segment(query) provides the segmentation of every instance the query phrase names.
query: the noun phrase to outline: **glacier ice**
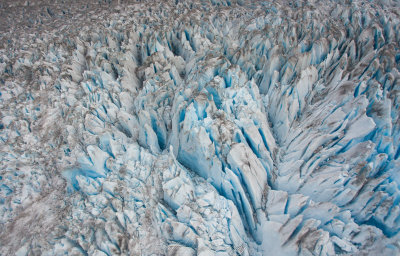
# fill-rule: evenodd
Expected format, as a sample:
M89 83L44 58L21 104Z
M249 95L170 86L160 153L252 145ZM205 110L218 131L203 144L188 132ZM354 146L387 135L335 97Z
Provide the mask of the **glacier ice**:
M0 2L0 183L0 255L227 255L360 255L373 254L396 255L400 253L400 63L399 4L395 1L249 1L245 0L147 1L5 1Z

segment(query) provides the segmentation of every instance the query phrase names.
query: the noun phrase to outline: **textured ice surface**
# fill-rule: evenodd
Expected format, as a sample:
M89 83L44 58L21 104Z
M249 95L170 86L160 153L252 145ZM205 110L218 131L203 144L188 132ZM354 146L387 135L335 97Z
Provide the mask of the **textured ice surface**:
M59 1L49 2L41 1L1 1L0 9L0 255L376 255L396 255L400 253L400 31L400 7L395 1L213 1Z

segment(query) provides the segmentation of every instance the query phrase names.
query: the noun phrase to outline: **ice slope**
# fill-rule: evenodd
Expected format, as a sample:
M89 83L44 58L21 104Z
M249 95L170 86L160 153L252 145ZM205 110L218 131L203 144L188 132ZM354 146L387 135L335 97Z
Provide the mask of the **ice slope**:
M1 7L0 84L0 255L9 255L366 255L397 255L400 249L400 121L400 63L399 4L391 1L366 2L362 1L215 1L125 2L102 1L6 2Z

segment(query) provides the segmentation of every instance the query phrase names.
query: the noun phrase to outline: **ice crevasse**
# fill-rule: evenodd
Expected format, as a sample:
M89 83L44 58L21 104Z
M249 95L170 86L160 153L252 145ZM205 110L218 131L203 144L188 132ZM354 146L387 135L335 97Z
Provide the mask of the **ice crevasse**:
M400 32L400 5L394 1L218 1L65 1L49 2L42 1L1 2L0 72L0 255L310 255L396 255L400 253Z

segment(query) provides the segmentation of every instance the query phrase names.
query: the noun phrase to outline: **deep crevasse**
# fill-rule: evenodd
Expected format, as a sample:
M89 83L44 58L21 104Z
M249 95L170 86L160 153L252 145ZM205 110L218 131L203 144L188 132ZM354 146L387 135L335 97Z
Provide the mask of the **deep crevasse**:
M1 96L0 253L23 255L116 255L266 255L272 251L277 255L392 254L399 253L400 201L399 188L400 127L399 118L399 7L390 1L373 3L354 1L350 3L326 2L283 2L210 1L149 3L56 3L45 8L39 3L17 9L10 2L3 5L12 13L8 18L23 14L25 8L31 8L38 15L4 33L0 60ZM45 24L47 31L31 33L32 25ZM21 41L14 36L15 31L21 34Z

